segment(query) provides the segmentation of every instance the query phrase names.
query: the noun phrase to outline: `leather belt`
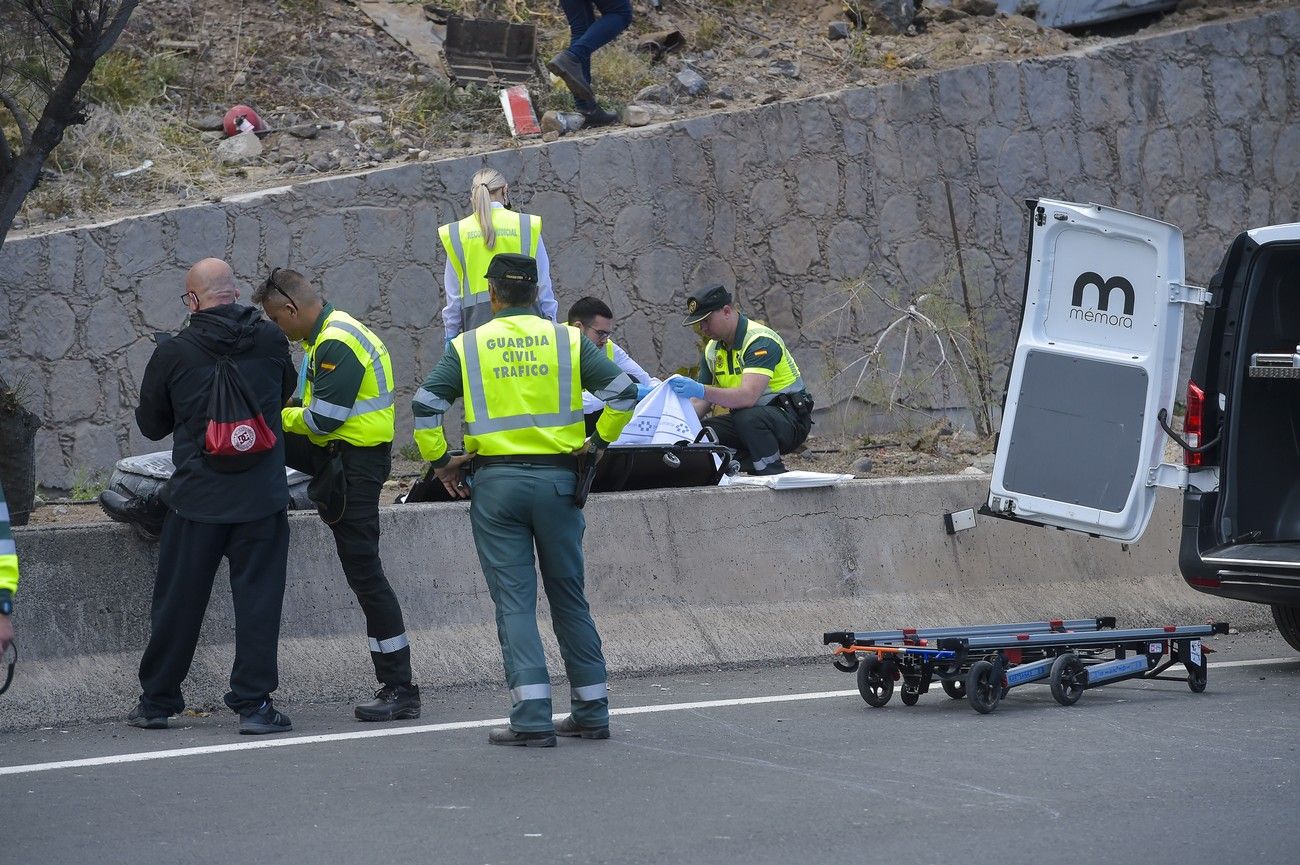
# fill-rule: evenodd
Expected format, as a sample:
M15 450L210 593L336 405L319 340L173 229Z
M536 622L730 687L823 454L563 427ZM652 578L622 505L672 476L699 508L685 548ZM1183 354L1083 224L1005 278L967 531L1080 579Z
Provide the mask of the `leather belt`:
M500 464L517 464L564 468L576 472L577 464L577 457L571 454L512 454L508 455L477 456L472 460L476 469L489 465Z

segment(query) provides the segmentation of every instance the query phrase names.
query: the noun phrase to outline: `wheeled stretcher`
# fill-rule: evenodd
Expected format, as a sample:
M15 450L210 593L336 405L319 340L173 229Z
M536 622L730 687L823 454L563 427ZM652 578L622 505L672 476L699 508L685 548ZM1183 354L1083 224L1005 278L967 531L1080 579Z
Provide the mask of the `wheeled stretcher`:
M1132 678L1184 681L1193 692L1203 692L1207 681L1207 654L1213 651L1201 643L1203 637L1227 633L1227 623L1116 630L1114 617L950 628L868 632L826 632L824 644L836 644L834 663L838 669L857 672L859 691L866 703L879 708L889 702L896 681L902 680L902 701L913 706L936 678L952 699L966 698L978 713L991 713L1011 688L1046 680L1055 699L1064 706L1073 705L1087 689ZM1162 675L1179 663L1186 669L1186 677Z

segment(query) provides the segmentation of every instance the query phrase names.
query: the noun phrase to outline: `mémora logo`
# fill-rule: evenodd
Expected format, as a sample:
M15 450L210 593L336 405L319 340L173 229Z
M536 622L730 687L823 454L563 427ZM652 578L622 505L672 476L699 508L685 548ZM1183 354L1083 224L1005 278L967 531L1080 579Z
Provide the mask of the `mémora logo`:
M1135 292L1131 283L1125 278L1118 276L1105 280L1098 274L1093 272L1085 272L1078 277L1074 283L1069 318L1096 324L1132 329L1133 323L1132 317L1135 304ZM1087 286L1095 286L1097 290L1097 302L1096 309L1082 309L1084 292ZM1122 314L1110 312L1110 300L1115 289L1122 291L1124 300Z

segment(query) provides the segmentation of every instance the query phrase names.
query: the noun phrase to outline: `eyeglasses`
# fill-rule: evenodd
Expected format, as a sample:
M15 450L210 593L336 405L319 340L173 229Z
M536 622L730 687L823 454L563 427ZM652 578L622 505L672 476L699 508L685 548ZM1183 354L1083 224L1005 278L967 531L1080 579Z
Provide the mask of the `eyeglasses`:
M272 289L279 293L288 303L296 307L296 303L292 297L283 289L278 284L275 277L282 268L275 267L265 281L264 286L268 289Z
M593 329L592 332L596 337L602 340L606 340L611 337L614 331L612 330L603 330Z
M183 304L188 308L189 304L189 298L194 295L197 303L197 296L194 292L190 291L185 291L180 297Z

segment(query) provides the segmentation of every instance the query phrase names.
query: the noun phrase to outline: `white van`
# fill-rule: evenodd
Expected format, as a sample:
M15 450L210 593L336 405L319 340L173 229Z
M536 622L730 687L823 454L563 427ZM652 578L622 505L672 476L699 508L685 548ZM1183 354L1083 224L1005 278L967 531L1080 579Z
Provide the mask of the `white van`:
M1107 207L1041 199L1029 202L1031 231L1023 315L1009 379L989 497L981 513L1028 523L1062 528L1121 542L1137 541L1149 524L1159 486L1184 490L1180 570L1192 588L1219 596L1269 604L1284 639L1300 651L1300 337L1300 223L1254 229L1237 236L1207 289L1185 284L1183 237L1174 225ZM1170 428L1186 312L1195 306L1205 307L1187 390L1183 435ZM1167 435L1183 447L1183 464L1163 463Z

